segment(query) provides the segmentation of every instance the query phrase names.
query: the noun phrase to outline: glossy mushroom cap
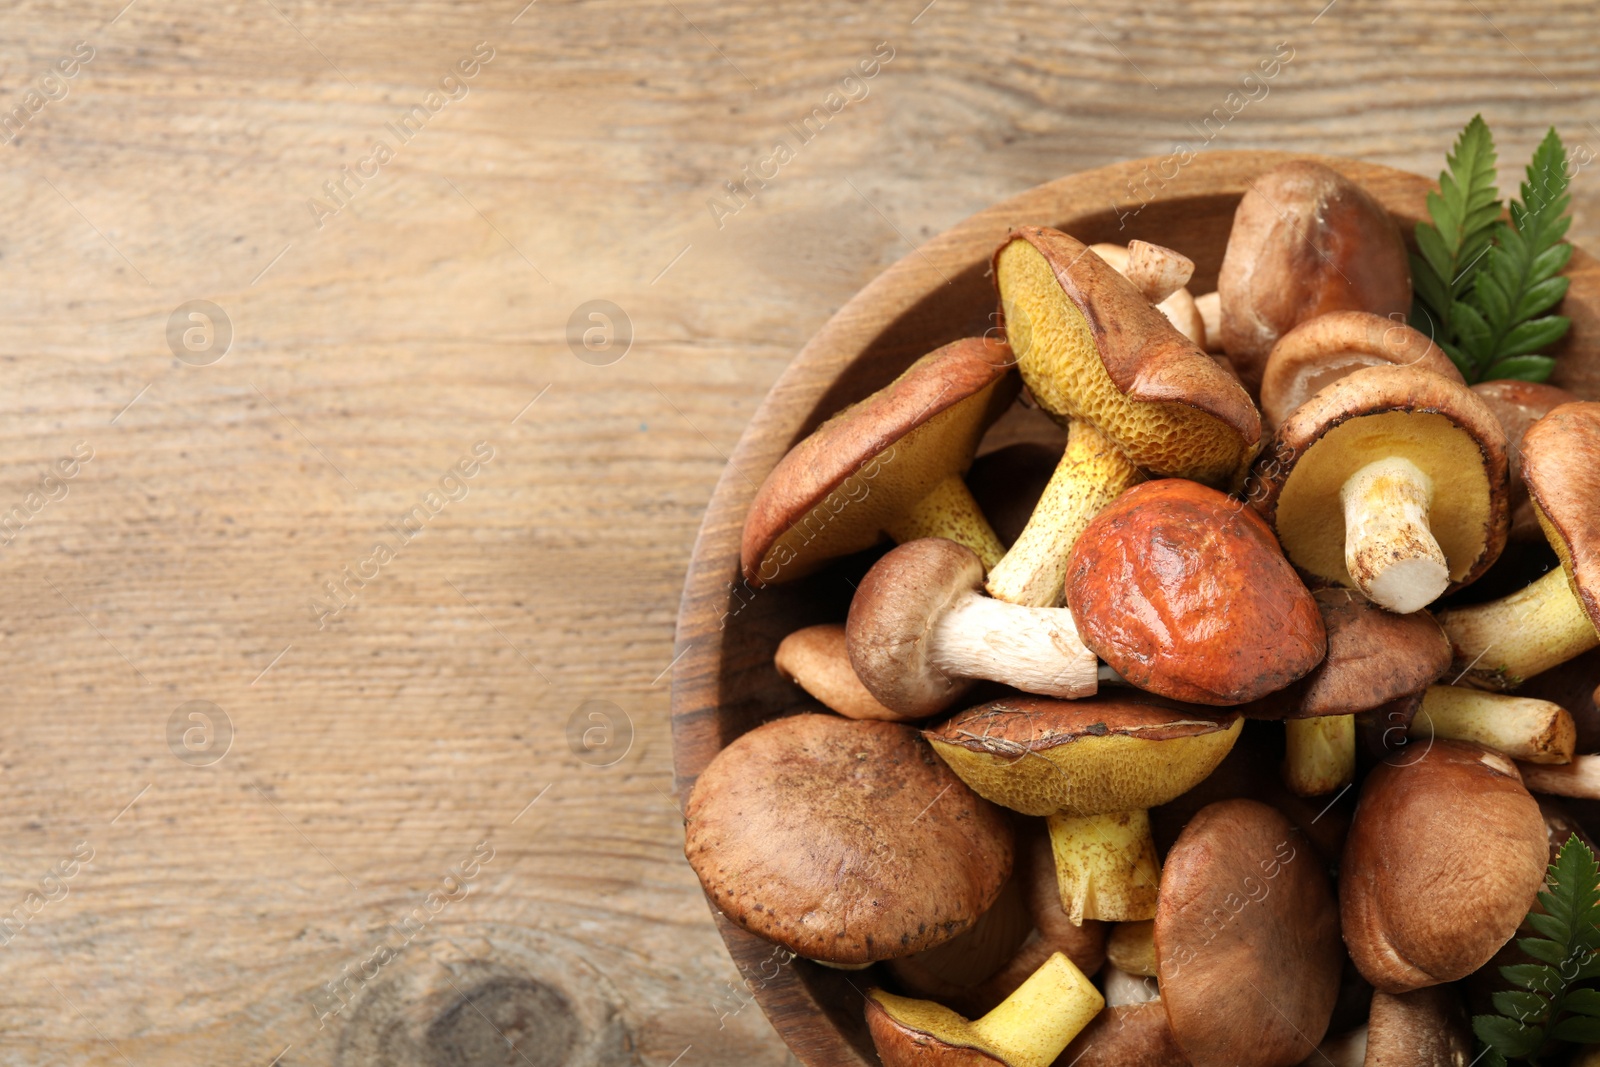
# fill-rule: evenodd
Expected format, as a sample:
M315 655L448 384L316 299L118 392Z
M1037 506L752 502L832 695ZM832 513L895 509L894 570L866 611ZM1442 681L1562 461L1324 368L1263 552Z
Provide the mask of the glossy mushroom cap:
M1537 517L1565 570L1570 588L1596 629L1600 631L1600 402L1581 402L1557 406L1526 431L1522 447L1522 474Z
M1303 679L1299 705L1290 717L1341 715L1366 711L1408 694L1419 693L1449 670L1451 659L1450 643L1436 621L1424 611L1401 616L1381 609L1353 591L1342 588L1326 588L1313 593L1327 633L1327 657Z
M742 569L748 582L763 584L795 580L835 558L871 547L944 481L967 470L982 433L1016 397L1017 379L1007 373L1015 361L1004 342L974 338L951 343L921 358L891 384L838 413L790 450L761 484L747 516L741 548Z
M808 958L836 964L857 965L923 951L964 931L993 903L1012 867L1012 828L1004 814L969 791L910 726L806 713L770 722L746 733L720 752L697 780L686 806L686 855L713 904L735 924Z
M1521 470L1522 441L1528 429L1552 409L1566 403L1577 402L1580 398L1566 390L1548 384L1506 379L1478 383L1470 387L1496 417L1505 432L1508 443L1509 473L1509 505L1511 514L1510 539L1521 541L1542 539L1542 532L1529 502Z
M1095 518L1077 542L1068 561L1066 598L1085 644L1134 686L1178 700L1213 705L1242 704L1285 687L1320 663L1326 651L1325 633L1314 601L1280 551L1268 526L1239 501L1193 482L1169 479L1135 485Z
M1301 323L1332 312L1354 310L1404 318L1412 305L1408 255L1400 231L1383 207L1360 187L1329 167L1310 161L1292 161L1271 169L1252 180L1236 211L1218 279L1222 345L1243 382L1252 390L1260 386L1267 357L1277 340Z
M1546 830L1538 807L1508 757L1470 743L1437 739L1408 747L1383 761L1368 774L1343 855L1339 885L1343 933L1349 952L1364 977L1382 992L1398 993L1460 979L1483 965L1515 932L1542 885L1546 864Z
M826 707L849 718L903 721L906 717L881 704L862 683L853 668L848 655L844 624L830 623L805 627L790 634L781 641L775 654L774 665L783 676L798 685Z
M1289 1067L1307 1057L1325 1033L1338 996L1342 961L1337 908L1319 860L1287 818L1269 805L1238 798L1206 806L1184 829L1165 860L1154 930L1160 989L1174 1038L1194 1064L1246 1067Z

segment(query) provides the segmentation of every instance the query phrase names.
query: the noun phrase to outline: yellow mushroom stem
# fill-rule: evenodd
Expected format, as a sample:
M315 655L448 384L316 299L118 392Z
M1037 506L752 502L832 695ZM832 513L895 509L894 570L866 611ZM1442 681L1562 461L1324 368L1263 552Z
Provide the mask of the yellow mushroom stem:
M1062 458L1017 541L998 563L990 568L986 588L995 599L1036 607L1052 607L1061 604L1068 554L1084 528L1102 510L1143 476L1122 451L1088 422L1076 419L1070 421L1068 443Z
M1448 563L1428 524L1433 488L1431 478L1408 459L1388 456L1360 468L1346 480L1339 493L1345 517L1345 564L1353 584L1372 602L1397 613L1408 614L1429 604L1445 591L1450 579Z
M1086 919L1127 922L1154 918L1161 871L1146 810L1138 810L1088 816L1050 815L1047 820L1063 910L1076 926Z
M1354 715L1327 715L1285 720L1286 746L1284 781L1290 790L1300 796L1315 796L1329 793L1353 781L1356 755Z
M1573 717L1562 706L1543 700L1488 692L1462 687L1436 685L1429 687L1407 733L1411 740L1427 740L1434 737L1479 743L1520 761L1542 764L1565 764L1571 761L1577 740Z
M1527 679L1600 645L1600 634L1572 589L1564 568L1559 566L1525 588L1500 600L1438 612L1437 618L1451 642L1458 670L1466 671L1462 680L1478 688L1500 690L1513 689Z
M951 474L939 482L907 512L888 525L886 532L897 544L927 537L943 537L968 547L976 553L986 569L994 567L1006 553L1004 548L963 479L958 474Z

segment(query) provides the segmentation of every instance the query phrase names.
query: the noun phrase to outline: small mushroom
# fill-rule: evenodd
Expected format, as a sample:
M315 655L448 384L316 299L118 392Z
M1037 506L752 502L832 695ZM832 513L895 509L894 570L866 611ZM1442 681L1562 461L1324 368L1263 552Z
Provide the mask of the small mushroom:
M1464 1067L1473 1062L1473 1037L1468 1018L1455 988L1441 985L1395 994L1375 991L1372 998L1363 1067Z
M1304 1059L1324 1036L1339 994L1342 955L1336 905L1323 868L1288 819L1272 807L1253 800L1235 799L1207 805L1184 829L1166 858L1153 930L1161 995L1174 1039L1196 1066L1288 1067Z
M1041 408L1070 428L1066 452L1023 533L989 576L988 591L999 600L1049 607L1061 602L1065 555L1093 515L1146 472L1226 483L1248 465L1260 440L1260 417L1241 385L1193 342L1178 332L1135 286L1079 241L1054 230L1025 226L1012 232L995 254L993 266L1007 331L1023 381Z
M1342 860L1339 887L1343 934L1351 956L1364 977L1382 992L1399 993L1460 979L1481 967L1516 931L1543 882L1546 865L1546 832L1539 809L1510 758L1472 743L1435 739L1420 754L1411 748L1386 758L1367 775Z
M1153 933L1153 919L1115 924L1107 940L1106 951L1107 960L1122 971L1137 975L1153 977L1157 975Z
M1478 383L1471 387L1494 414L1505 432L1508 441L1510 526L1508 538L1513 541L1539 543L1543 535L1522 479L1521 452L1523 438L1530 427L1551 410L1563 404L1580 401L1579 397L1561 388L1544 383L1505 379Z
M1260 388L1260 404L1264 425L1272 429L1284 422L1296 409L1327 386L1354 371L1372 365L1410 365L1465 384L1461 374L1449 357L1430 339L1404 323L1364 311L1338 311L1305 321L1280 337L1268 355Z
M781 641L775 653L774 663L779 673L799 686L826 707L849 718L902 721L905 717L881 704L861 682L849 660L844 625L833 623L810 626L793 632Z
M1083 642L1133 686L1177 700L1214 705L1243 704L1289 685L1315 667L1326 654L1325 634L1316 604L1283 556L1265 522L1234 498L1188 480L1166 479L1142 484L1124 493L1091 522L1069 556L1066 575L1067 599Z
M919 359L889 385L836 414L789 451L766 478L752 502L743 533L740 562L747 582L769 584L798 579L833 559L872 547L886 536L901 542L925 536L946 536L968 545L990 566L1005 552L962 480L984 430L1010 405L1017 392L1017 378L1007 373L1015 360L1004 342L973 338L951 343Z
M1095 693L1098 685L1097 660L1079 639L1069 610L1011 604L983 596L983 565L970 549L939 537L905 543L885 554L864 576L853 599L846 624L847 646L857 676L876 699L905 718L924 718L948 707L966 691L973 679L990 679L1025 691L1071 699Z
M1527 430L1522 443L1522 475L1537 518L1562 564L1521 591L1489 603L1441 611L1438 617L1453 645L1457 662L1469 683L1483 688L1510 689L1531 677L1600 645L1600 468L1600 402L1580 402L1558 406Z
M1189 1067L1190 1062L1173 1039L1164 1006L1159 999L1133 1004L1110 1005L1108 997L1108 1005L1070 1044L1057 1062L1065 1067Z
M1056 952L1001 1005L977 1020L969 1020L936 1002L901 997L877 988L867 991L866 1014L868 1028L884 1067L930 1064L957 1067L1048 1067L1104 1006L1103 996L1067 957Z
M1024 814L1048 816L1062 906L1074 923L1089 919L1124 921L1150 918L1154 913L1159 867L1145 808L1172 800L1204 779L1225 757L1240 733L1242 718L1208 709L1159 706L1149 700L1103 696L1073 703L1025 697L995 701L963 712L924 734L937 753L979 795Z
M1127 246L1099 243L1089 246L1090 250L1131 281L1146 299L1153 303L1179 332L1200 347L1205 347L1205 326L1191 294L1184 288L1193 272L1193 261L1170 249L1135 240Z
M1524 763L1565 764L1572 761L1576 740L1576 730L1572 716L1563 708L1548 701L1460 687L1435 685L1428 688L1407 732L1413 742L1441 738L1478 743Z
M1318 392L1280 424L1271 447L1256 464L1247 493L1253 505L1271 522L1288 558L1302 571L1318 579L1354 588L1381 606L1403 615L1425 606L1447 590L1469 584L1493 563L1505 543L1507 468L1505 433L1481 400L1459 383L1415 367L1383 364L1356 370Z
M1381 205L1355 183L1323 164L1301 160L1276 166L1252 180L1235 213L1218 280L1222 345L1247 388L1258 389L1269 354L1277 340L1300 324L1330 312L1352 310L1405 319L1412 297L1408 254L1398 227Z
M686 855L714 906L736 925L807 958L835 965L855 966L926 950L968 929L993 903L1012 868L1013 834L1006 815L968 790L912 728L899 724L805 713L769 722L744 734L718 753L696 782L686 804Z

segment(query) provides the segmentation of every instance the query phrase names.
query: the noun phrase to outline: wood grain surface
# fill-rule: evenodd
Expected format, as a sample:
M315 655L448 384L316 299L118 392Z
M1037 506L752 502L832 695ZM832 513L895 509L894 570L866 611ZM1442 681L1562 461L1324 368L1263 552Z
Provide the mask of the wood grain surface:
M789 1055L754 1005L681 854L667 716L677 598L703 509L746 421L793 354L857 290L916 245L988 205L1064 173L1189 147L1333 152L1433 174L1455 129L1481 109L1514 167L1552 122L1572 144L1600 145L1592 4L1427 3L933 4L342 3L110 1L83 7L23 2L0 26L0 561L6 588L0 624L0 1064L781 1064ZM1574 239L1595 246L1600 190L1591 167L1576 178ZM1276 76L1242 82L1287 46Z

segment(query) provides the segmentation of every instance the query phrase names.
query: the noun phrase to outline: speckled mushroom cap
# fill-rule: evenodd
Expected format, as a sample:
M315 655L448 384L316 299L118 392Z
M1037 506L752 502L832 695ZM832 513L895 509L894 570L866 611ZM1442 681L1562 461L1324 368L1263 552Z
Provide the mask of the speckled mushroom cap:
M1547 384L1508 379L1479 382L1470 387L1496 417L1505 432L1508 444L1509 476L1509 506L1511 514L1511 538L1521 540L1542 538L1542 533L1530 506L1521 470L1521 453L1523 438L1530 427L1551 410L1566 403L1578 402L1581 398L1563 389Z
M1268 805L1246 798L1208 804L1189 822L1169 852L1163 868L1154 931L1159 985L1174 1038L1194 1064L1282 1067L1300 1063L1323 1037L1338 996L1342 961L1337 908L1320 860L1288 818Z
M884 529L946 477L966 470L984 430L1010 405L1018 390L1017 378L1007 374L1014 361L1008 345L985 337L959 340L920 358L890 385L837 413L787 453L765 480L752 503L743 532L740 561L746 578L753 583L787 582L806 575L829 560L871 547L883 538Z
M1359 369L1328 386L1292 412L1256 463L1245 492L1252 505L1273 526L1284 552L1299 570L1320 580L1353 587L1345 562L1345 519L1339 490L1348 477L1373 461L1394 455L1408 459L1432 479L1434 490L1428 524L1447 562L1451 591L1472 582L1494 562L1504 545L1508 524L1506 439L1498 422L1483 402L1462 384L1415 367L1383 365Z
M1321 662L1326 651L1325 634L1316 605L1260 518L1237 500L1193 482L1169 479L1143 483L1125 492L1091 522L1075 544L1067 564L1066 597L1084 643L1134 686L1178 700L1214 705L1244 704L1291 684Z
M906 955L934 946L964 931L994 902L1013 865L1013 832L1003 812L971 793L912 728L893 723L803 713L767 723L743 735L719 753L697 780L686 806L686 855L713 904L738 926L811 959L851 966Z
M1352 590L1329 587L1313 593L1327 633L1328 651L1326 658L1304 678L1298 707L1286 717L1306 717L1364 712L1408 694L1419 693L1449 670L1452 656L1450 642L1437 622L1425 610L1403 615L1383 610Z
M1523 477L1538 517L1567 574L1570 587L1596 629L1600 631L1600 402L1579 402L1558 406L1533 425L1523 437L1522 458Z

